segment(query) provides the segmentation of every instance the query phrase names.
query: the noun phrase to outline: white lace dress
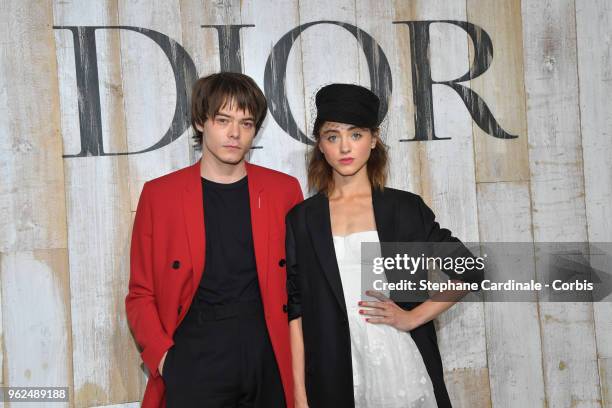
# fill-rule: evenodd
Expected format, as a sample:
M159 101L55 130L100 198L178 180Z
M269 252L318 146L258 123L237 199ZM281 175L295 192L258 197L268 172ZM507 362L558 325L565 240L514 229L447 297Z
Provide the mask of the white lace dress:
M398 330L388 325L367 323L364 315L359 315L358 301L362 300L361 279L361 242L379 242L377 231L365 231L342 236L333 236L336 256L339 268L348 315L351 341L352 363L355 403L357 408L437 408L431 381L426 370L421 354L409 333ZM373 298L364 298L364 300L377 300Z

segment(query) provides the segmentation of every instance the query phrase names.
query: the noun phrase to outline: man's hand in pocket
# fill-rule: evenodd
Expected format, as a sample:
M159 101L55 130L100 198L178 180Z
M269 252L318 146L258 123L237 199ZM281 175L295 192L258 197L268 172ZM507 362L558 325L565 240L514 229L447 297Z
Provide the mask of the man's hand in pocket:
M158 370L161 376L163 376L163 369L165 361L168 351L166 351L163 356L159 363Z

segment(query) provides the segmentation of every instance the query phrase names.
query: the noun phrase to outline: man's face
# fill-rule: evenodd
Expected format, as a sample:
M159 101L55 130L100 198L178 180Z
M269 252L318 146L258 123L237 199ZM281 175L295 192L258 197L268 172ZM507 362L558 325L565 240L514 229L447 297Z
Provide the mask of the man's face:
M237 109L236 104L232 104L228 103L213 117L206 120L203 125L196 125L197 129L203 133L202 147L203 159L215 160L222 164L236 165L242 161L250 149L256 133L255 120L250 112Z

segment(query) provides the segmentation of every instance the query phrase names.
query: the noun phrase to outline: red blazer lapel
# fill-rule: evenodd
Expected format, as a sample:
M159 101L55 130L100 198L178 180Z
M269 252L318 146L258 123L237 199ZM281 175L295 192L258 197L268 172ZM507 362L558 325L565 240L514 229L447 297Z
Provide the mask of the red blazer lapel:
M269 206L265 192L264 181L256 168L245 161L248 179L252 232L258 277L260 288L264 302L267 291L268 247L269 237L268 218Z
M200 167L200 161L190 167L182 196L185 227L187 232L193 268L193 287L197 288L201 279L205 260L205 233L202 190L201 186Z

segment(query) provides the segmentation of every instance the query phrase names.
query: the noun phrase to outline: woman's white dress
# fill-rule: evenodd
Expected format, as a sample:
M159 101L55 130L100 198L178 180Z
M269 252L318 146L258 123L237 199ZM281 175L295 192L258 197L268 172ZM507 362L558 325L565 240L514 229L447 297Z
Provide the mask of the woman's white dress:
M374 324L365 321L365 316L359 314L358 302L362 299L361 280L361 242L379 242L377 231L365 231L342 236L333 236L335 252L340 273L349 321L351 344L354 393L356 408L436 408L436 404L432 384L425 367L421 354L409 333L398 330L386 324ZM363 300L377 300L365 296ZM371 259L362 261L371 264Z

